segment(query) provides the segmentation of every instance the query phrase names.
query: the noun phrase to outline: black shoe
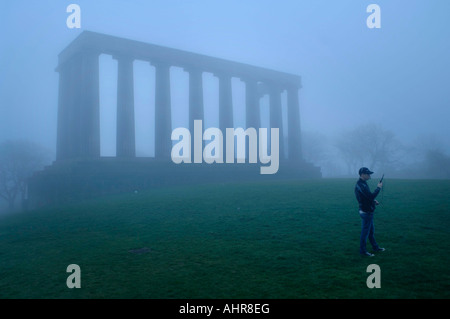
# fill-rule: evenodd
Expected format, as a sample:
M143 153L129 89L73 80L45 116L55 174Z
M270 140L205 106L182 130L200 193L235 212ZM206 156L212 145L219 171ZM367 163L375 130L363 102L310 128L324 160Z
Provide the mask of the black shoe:
M371 257L376 256L374 254L367 252L363 253L361 253L362 256L366 256Z
M377 248L379 249L375 249L374 251L385 251L385 248Z

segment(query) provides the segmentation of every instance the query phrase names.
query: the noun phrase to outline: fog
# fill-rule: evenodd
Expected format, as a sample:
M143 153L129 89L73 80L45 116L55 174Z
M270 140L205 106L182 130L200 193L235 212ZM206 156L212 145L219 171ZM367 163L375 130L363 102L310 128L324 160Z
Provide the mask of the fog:
M450 73L450 28L446 22L450 6L449 1L375 1L381 7L381 28L369 29L366 24L368 1L239 1L235 0L221 1L19 1L5 1L0 12L0 142L18 139L34 141L55 155L56 141L58 90L58 54L82 32L87 30L249 64L301 76L300 105L300 124L305 136L319 135L328 140L362 125L377 125L378 129L391 132L405 148L411 148L421 142L426 145L432 140L443 153L450 155L450 94L448 77ZM136 136L136 151L138 156L154 156L154 71L148 62L134 61ZM100 70L101 156L115 156L115 135L117 63L111 56L100 55ZM188 125L188 74L179 68L171 68L173 128ZM205 120L207 126L218 126L218 79L205 73L203 77ZM244 83L233 78L234 126L245 126ZM69 29L66 24L68 5L73 2L81 7L81 29ZM330 163L329 157L315 164L325 166L324 175L331 176L348 174L343 161ZM267 124L268 97L261 100L262 125Z

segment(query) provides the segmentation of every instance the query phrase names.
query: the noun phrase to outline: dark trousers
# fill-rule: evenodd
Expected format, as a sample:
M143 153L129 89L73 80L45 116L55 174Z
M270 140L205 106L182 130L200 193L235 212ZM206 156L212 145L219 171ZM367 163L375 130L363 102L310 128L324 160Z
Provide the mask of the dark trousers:
M374 250L380 249L377 243L376 242L374 235L374 225L373 218L374 214L372 213L368 213L361 211L359 211L362 222L360 241L360 253L363 254L367 252L366 245L367 240L368 238L372 246Z

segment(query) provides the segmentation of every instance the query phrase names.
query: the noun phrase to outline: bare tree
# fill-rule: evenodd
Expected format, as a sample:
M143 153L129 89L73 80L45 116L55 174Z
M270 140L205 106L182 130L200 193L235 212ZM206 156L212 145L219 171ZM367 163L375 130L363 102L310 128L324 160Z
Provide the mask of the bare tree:
M362 165L360 163L364 162L364 158L363 153L359 150L361 150L362 143L357 139L352 131L345 131L340 134L337 138L335 145L340 153L342 158L346 164L347 168L347 174L351 175L358 170L356 169Z
M341 154L343 159L346 163L349 174L355 173L360 166L367 166L373 169L381 169L383 170L391 168L402 159L402 144L396 138L394 133L388 130L382 129L379 125L373 124L359 126L352 130L343 132L337 139L335 144Z
M33 142L19 140L21 141L7 141L0 144L0 197L7 201L10 210L14 210L15 203L19 195L22 201L25 200L27 189L27 180L34 172L42 168L50 158L49 153Z
M441 137L434 134L419 134L416 138L412 147L411 146L410 152L416 160L425 160L428 153L437 152L445 153L444 143Z
M416 139L414 145L410 150L411 156L415 159L418 164L415 168L415 171L411 174L415 174L420 177L431 178L450 178L450 157L445 149L443 138L444 137L433 134L421 134Z
M439 150L428 150L425 155L425 172L429 178L446 179L450 179L450 157L446 155L443 151Z

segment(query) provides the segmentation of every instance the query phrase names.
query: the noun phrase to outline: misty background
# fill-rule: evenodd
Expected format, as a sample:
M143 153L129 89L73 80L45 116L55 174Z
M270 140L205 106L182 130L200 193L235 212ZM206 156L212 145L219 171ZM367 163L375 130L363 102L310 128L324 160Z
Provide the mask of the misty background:
M300 111L304 158L322 168L323 177L356 177L359 166L367 165L379 175L383 172L399 177L430 178L449 178L450 154L450 94L448 77L450 73L450 28L446 22L450 6L449 1L269 1L265 0L189 1L98 0L94 1L19 1L3 2L0 14L0 143L13 140L29 141L46 150L45 164L51 163L55 156L58 89L58 74L55 70L59 53L83 31L88 30L249 64L295 74L301 76L303 87L300 91ZM154 141L154 69L146 62L134 61L135 90L136 148L138 156L153 156ZM115 156L117 62L111 56L100 55L101 156ZM188 125L188 74L179 68L171 68L173 128ZM218 127L218 79L205 72L204 77L205 125ZM235 127L245 127L245 86L239 79L233 79L233 100ZM66 26L67 6L76 2L81 8L81 29L70 29ZM370 29L366 26L367 6L376 2L381 8L381 29ZM268 96L261 100L262 126L268 125Z

